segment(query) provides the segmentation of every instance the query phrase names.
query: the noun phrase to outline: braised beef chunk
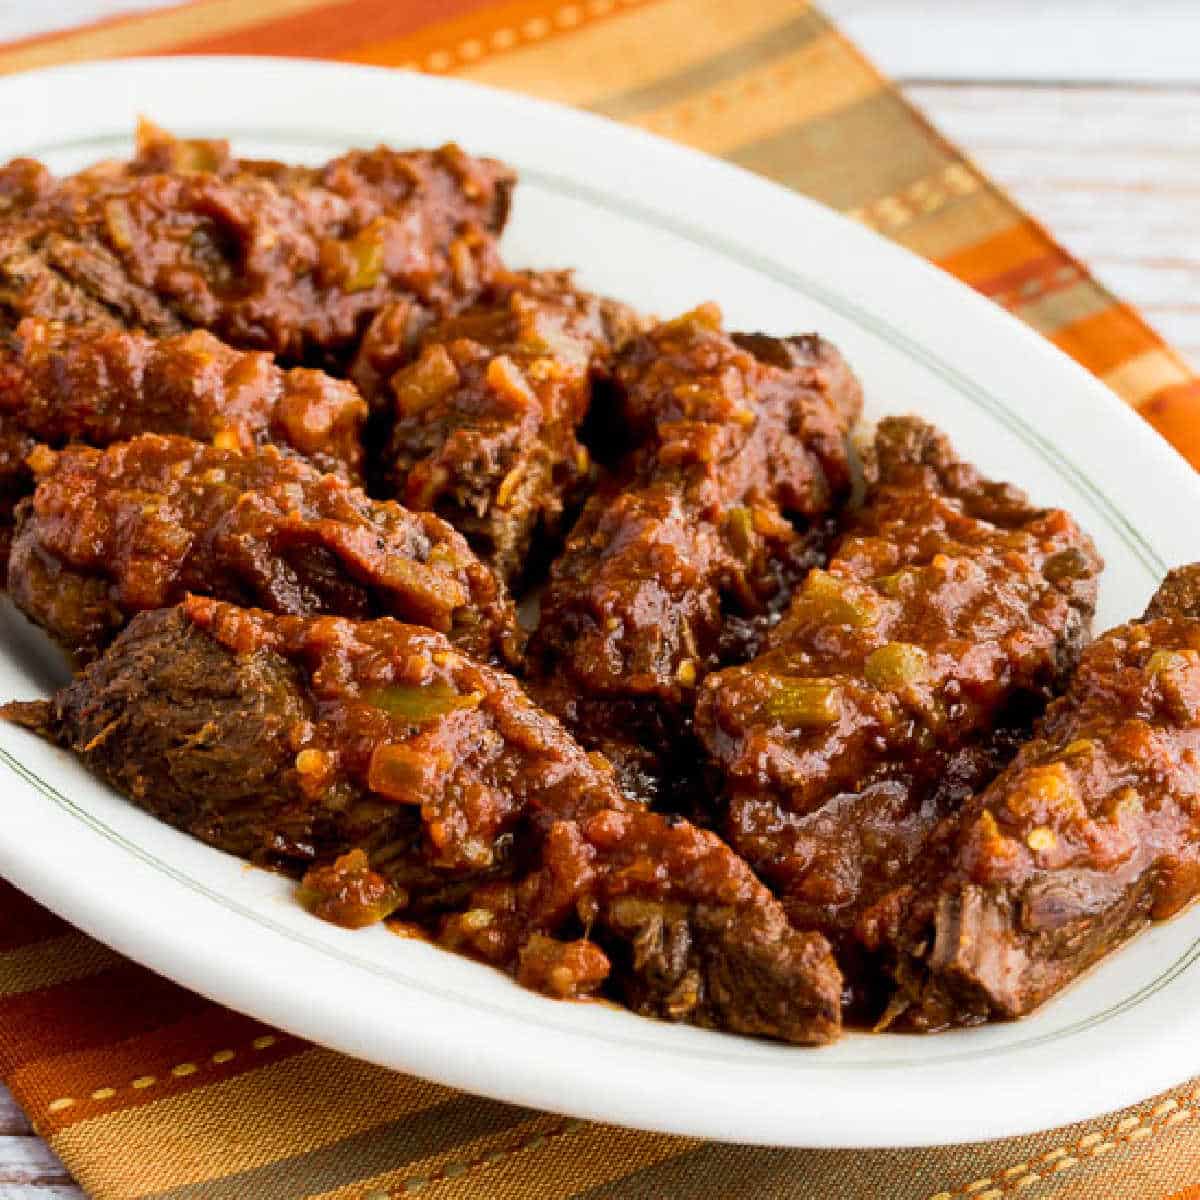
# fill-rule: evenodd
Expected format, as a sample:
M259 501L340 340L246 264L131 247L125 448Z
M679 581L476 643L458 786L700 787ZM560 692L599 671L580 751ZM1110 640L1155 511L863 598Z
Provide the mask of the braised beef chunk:
M260 860L329 861L358 847L392 866L391 877L410 884L409 871L484 879L510 856L511 829L532 795L566 817L601 810L615 803L608 767L585 756L557 724L534 709L512 677L464 657L441 634L386 618L362 623L335 617L279 618L192 595L183 605L144 613L52 703L52 726L91 768L146 808L221 847ZM240 823L237 846L224 839L232 821Z
M735 332L730 336L738 346L750 352L760 363L790 371L800 370L810 375L819 372L823 378L818 385L837 409L845 428L850 428L860 419L862 407L862 390L848 363L833 344L815 333L781 337L760 333Z
M840 976L822 937L793 929L770 894L715 835L641 809L622 795L609 764L584 752L555 719L535 708L512 677L466 658L440 635L386 618L362 623L331 617L280 617L191 597L181 607L141 614L109 650L48 704L10 706L6 713L75 750L90 768L149 811L224 849L306 871L301 896L318 915L358 926L392 913L421 925L439 943L502 967L527 985L561 997L587 996L603 988L644 1013L799 1042L829 1041L839 1030Z
M352 483L362 483L364 451L359 438L367 415L366 404L351 384L307 368L280 369L268 353L236 351L205 331L157 339L141 333L73 326L31 318L0 344L0 426L18 429L38 442L57 447L73 441L102 446L143 433L175 433L246 451L269 442L302 455L323 471L339 474Z
M183 435L246 451L268 442L307 458L321 469L362 484L364 454L360 438L367 415L367 406L352 385L311 369L281 370L265 352L237 352L203 330L159 339L140 333L27 318L0 345L0 565L6 562L14 506L34 488L33 474L25 460L37 443L57 448L74 441L100 447L147 432Z
M227 139L180 139L143 117L138 120L135 131L135 153L125 168L132 174L148 174L178 171L209 171L221 174L246 165L235 158Z
M18 158L0 166L0 219L20 214L52 189L54 182L51 172L42 164L33 159Z
M630 450L589 499L552 571L530 653L531 684L539 698L589 745L611 755L633 790L675 773L663 754L674 748L696 760L686 736L696 689L726 651L753 639L724 637L728 622L766 617L782 605L792 581L812 564L825 520L851 487L846 434L861 401L856 381L827 343L797 341L809 354L783 366L756 357L722 330L720 312L711 304L633 338L612 366L615 419Z
M889 418L880 424L875 440L876 478L860 508L847 517L826 569L810 572L758 659L708 677L697 705L696 728L723 785L723 831L779 896L795 922L824 930L847 953L848 934L863 908L905 877L936 824L1001 767L1008 746L1065 680L1079 653L1092 616L1100 561L1090 541L1064 511L1036 509L1012 487L990 483L956 458L944 436L913 418Z
M1145 620L1150 621L1161 617L1194 618L1200 619L1200 572L1194 564L1175 568L1169 572L1150 601L1145 613Z
M145 328L160 336L183 332L184 324L150 290L129 281L114 255L98 243L84 249L63 234L54 232L52 222L25 218L0 224L0 323L11 328L28 315L75 324L92 323L111 328Z
M145 435L99 450L75 444L57 452L42 448L30 459L38 478L36 493L19 506L8 582L16 606L83 662L96 655L136 612L175 604L189 591L255 604L283 613L332 613L361 617L395 615L447 633L453 642L482 657L515 661L520 651L515 612L503 588L454 530L430 513L410 513L395 503L372 501L362 491L268 445L245 454L185 438Z
M1200 591L1200 564L1172 572L1143 618L1115 628L1086 648L1067 693L1048 708L1034 736L1006 770L947 823L908 887L888 897L863 920L862 937L890 956L898 993L891 1012L903 1025L924 1030L1028 1013L1149 921L1173 915L1200 891L1200 830L1195 801L1200 792L1200 618L1194 602Z
M414 362L391 375L392 424L381 464L382 494L394 496L410 508L436 512L463 533L477 553L510 583L521 573L537 535L552 538L590 473L589 455L575 435L588 410L593 376L604 371L615 349L639 329L640 319L625 306L575 289L569 272L505 274L480 303L426 330Z
M12 325L26 315L76 322L87 320L162 336L201 326L237 347L273 351L289 362L320 366L347 363L370 318L391 302L407 301L437 316L456 310L476 296L498 266L495 241L505 222L514 175L492 159L474 159L452 144L433 151L354 150L318 168L234 160L222 142L176 142L160 132L146 135L133 163L108 163L53 182L18 163L5 168L7 205L0 208L0 311Z
M269 825L274 846L301 848L313 840L297 788L288 785L294 774L295 732L316 716L311 700L301 691L297 670L279 656L234 656L198 631L177 609L158 609L136 617L111 653L94 661L81 678L67 687L54 701L9 705L4 714L74 747L87 766L160 819L231 853L261 861L266 857L263 829Z
M597 938L615 963L626 1003L636 1011L752 1035L772 1036L795 1042L823 1042L836 1038L840 1025L841 978L824 937L796 930L744 862L710 832L650 812L606 812L583 825L584 837L603 876L585 910ZM652 873L666 878L649 886L642 879ZM547 866L541 876L552 886Z

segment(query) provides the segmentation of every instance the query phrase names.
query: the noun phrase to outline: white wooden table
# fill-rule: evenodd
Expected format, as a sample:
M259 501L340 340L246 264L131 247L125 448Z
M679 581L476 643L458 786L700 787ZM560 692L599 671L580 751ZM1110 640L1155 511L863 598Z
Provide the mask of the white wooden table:
M1192 0L977 0L824 0L824 6L935 122L1120 295L1140 308L1160 332L1200 366L1200 2ZM82 1195L0 1085L0 1200L78 1200ZM41 27L64 26L108 10L153 5L157 0L51 0L42 8L23 0L0 0L0 42Z
M1193 0L953 0L824 0L823 7L903 87L907 96L1109 286L1140 309L1162 334L1200 366L1200 4Z

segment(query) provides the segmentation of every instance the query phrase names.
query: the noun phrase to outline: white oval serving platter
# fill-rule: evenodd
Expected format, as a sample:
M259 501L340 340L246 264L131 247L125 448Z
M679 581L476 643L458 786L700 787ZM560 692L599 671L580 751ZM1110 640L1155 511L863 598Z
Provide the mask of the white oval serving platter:
M167 829L94 781L69 757L10 726L0 726L0 874L97 938L168 977L226 1004L345 1053L503 1100L649 1129L752 1143L831 1147L929 1144L998 1137L1084 1118L1135 1101L1200 1071L1200 908L1145 933L1033 1016L1020 1022L926 1037L853 1034L829 1049L802 1049L644 1020L608 1006L558 1003L524 992L498 973L381 929L348 933L310 918L292 902L290 885ZM505 250L514 265L577 266L582 283L665 315L716 297L732 326L783 333L816 328L837 342L865 382L869 416L915 410L943 426L964 453L993 475L1020 483L1040 502L1066 505L1094 535L1106 559L1099 629L1139 611L1167 566L1200 557L1200 479L1167 444L1087 373L998 308L919 259L814 203L735 168L606 120L463 83L371 68L283 60L198 58L114 62L47 71L0 80L0 158L31 154L62 172L127 152L138 113L184 135L228 135L243 154L316 162L356 145L425 145L451 139L514 163L522 176ZM63 669L40 635L8 610L0 624L0 699L46 694Z

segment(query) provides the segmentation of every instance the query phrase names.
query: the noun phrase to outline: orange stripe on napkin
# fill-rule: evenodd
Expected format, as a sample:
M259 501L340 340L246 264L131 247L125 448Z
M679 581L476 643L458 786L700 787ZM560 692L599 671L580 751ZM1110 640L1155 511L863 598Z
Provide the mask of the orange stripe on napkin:
M11 45L0 51L0 73L26 70L63 63L110 57L166 52L187 39L219 29L227 32L252 28L274 15L315 10L322 7L324 0L219 0L194 0L189 3L147 13L106 20L80 30L46 35Z
M1078 321L1053 334L1050 340L1094 373L1102 375L1113 370L1122 363L1163 344L1134 311L1122 304L1115 303L1104 311Z
M1186 382L1162 390L1139 407L1139 412L1194 465L1200 464L1200 379L1192 378Z
M59 1052L10 1068L5 1076L11 1087L32 1100L32 1111L45 1113L43 1128L56 1130L121 1109L127 1110L217 1082L222 1082L307 1050L307 1044L267 1028L252 1019L208 1003L174 1022L151 1018L147 1027L122 1039L68 1052Z
M384 0L344 0L340 3L326 3L315 9L264 19L245 29L208 33L171 45L170 53L279 55L314 58L339 58L383 41L403 39L424 28L488 8L489 0Z
M118 966L80 980L0 998L0 1065L11 1071L44 1057L95 1049L146 1034L212 1007L210 1002L125 960Z
M543 46L568 38L633 9L651 8L665 0L603 0L598 4L550 4L542 0L507 0L465 16L454 15L432 28L408 36L394 37L368 44L343 57L355 61L379 65L397 65L439 73L463 67L469 67L532 45Z
M939 265L962 280L982 290L990 280L1019 269L1028 262L1042 259L1047 251L1047 241L1039 229L1030 222L1017 218L1012 224L995 234L939 258Z

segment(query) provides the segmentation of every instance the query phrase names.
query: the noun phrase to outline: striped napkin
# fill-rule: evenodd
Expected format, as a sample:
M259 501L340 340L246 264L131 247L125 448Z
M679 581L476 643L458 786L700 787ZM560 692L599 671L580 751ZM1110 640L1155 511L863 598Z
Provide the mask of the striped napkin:
M825 1198L864 1200L1068 1200L1200 1200L1200 1087L1189 1085L1121 1113L1044 1134L970 1146L890 1151L793 1151L718 1145L591 1124L496 1103L346 1059L232 1013L127 962L0 882L0 1076L88 1193L102 1200L387 1200L418 1193L442 1200ZM0 47L0 73L118 54L251 53L331 58L452 74L584 107L702 148L831 204L930 259L1002 304L1101 378L1200 466L1200 381L1179 356L936 133L818 11L794 0L577 0L405 0L197 0Z

